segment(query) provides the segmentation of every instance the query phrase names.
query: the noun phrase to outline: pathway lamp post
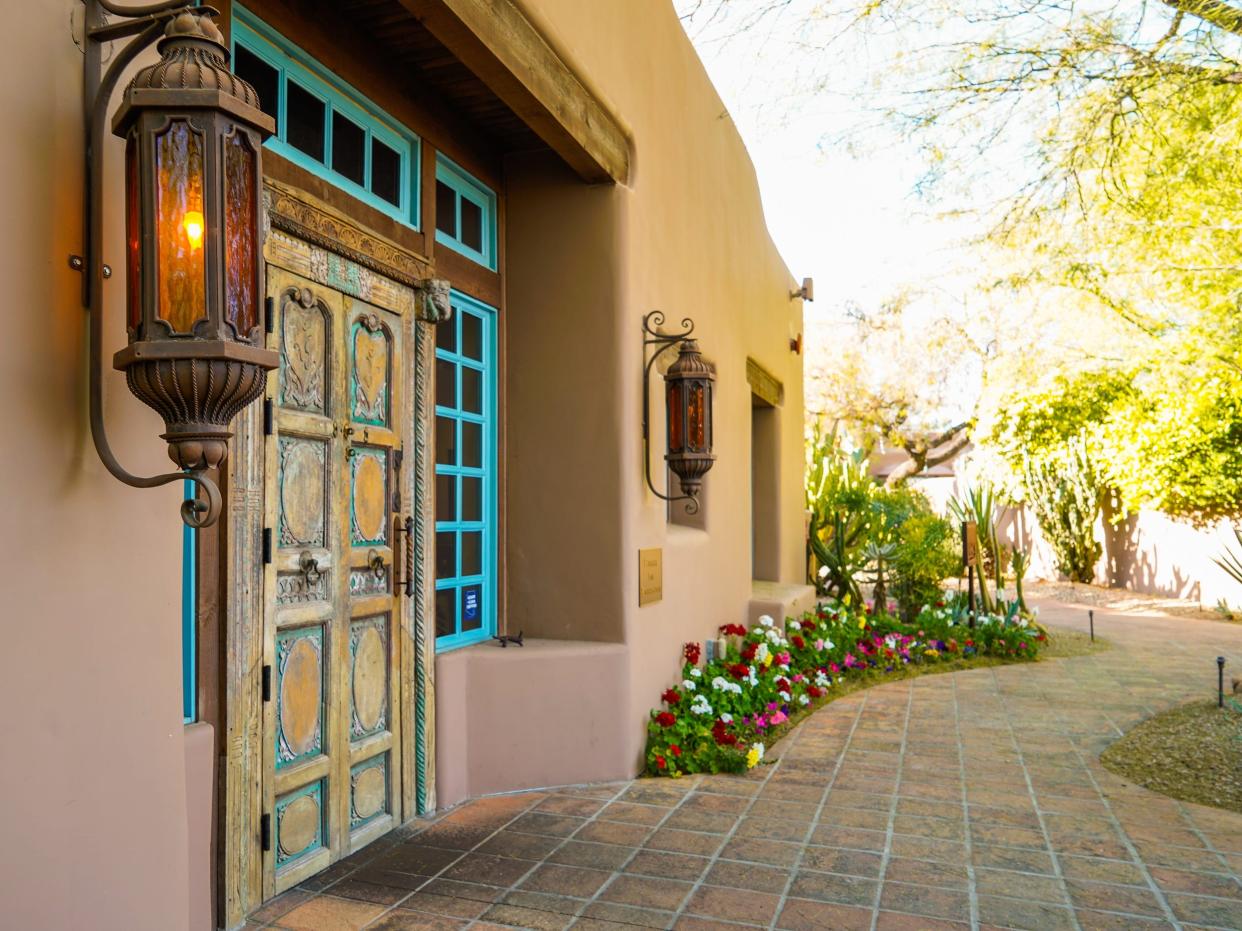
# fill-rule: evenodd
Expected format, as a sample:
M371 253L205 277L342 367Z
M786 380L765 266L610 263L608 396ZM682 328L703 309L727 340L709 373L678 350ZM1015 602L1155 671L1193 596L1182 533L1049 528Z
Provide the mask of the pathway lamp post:
M267 349L259 303L262 286L261 145L275 126L261 110L255 89L229 71L227 50L210 8L167 3L126 9L109 0L87 0L85 90L88 129L87 152L86 255L70 262L85 270L84 296L90 316L92 433L99 455L114 477L135 487L151 487L185 479L197 484L198 494L182 506L182 517L190 526L208 526L220 515L220 493L206 472L225 461L230 422L239 411L263 394L267 372L277 366L277 353ZM118 76L137 54L158 39L159 61L138 71L126 89L111 128L125 140L125 195L128 346L114 355L113 367L124 372L130 391L164 418L169 456L180 471L149 477L133 476L120 466L109 447L102 417L102 279L111 272L101 260L103 123ZM101 75L100 47L105 43L134 34ZM104 22L104 12L123 17L116 23Z

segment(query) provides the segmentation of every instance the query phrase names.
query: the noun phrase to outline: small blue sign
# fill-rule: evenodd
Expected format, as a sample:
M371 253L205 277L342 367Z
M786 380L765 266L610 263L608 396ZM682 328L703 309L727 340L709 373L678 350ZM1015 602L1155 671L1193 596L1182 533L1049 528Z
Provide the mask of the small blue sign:
M467 589L464 593L463 616L465 621L474 621L478 619L479 605L479 594L477 589Z

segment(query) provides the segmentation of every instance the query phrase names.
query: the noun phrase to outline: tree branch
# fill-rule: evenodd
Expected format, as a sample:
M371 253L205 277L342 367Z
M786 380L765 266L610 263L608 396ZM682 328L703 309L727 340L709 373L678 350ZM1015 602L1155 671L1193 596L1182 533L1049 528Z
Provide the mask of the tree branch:
M1176 11L1194 16L1213 26L1237 35L1242 35L1242 11L1222 0L1161 0L1167 5Z

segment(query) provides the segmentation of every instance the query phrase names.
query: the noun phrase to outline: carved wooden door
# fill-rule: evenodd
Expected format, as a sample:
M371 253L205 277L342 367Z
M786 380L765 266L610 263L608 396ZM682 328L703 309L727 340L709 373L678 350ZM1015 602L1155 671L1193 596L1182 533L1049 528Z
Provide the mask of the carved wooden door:
M403 423L400 368L402 364L400 316L269 265L267 294L274 300L274 341L280 351L279 377L271 381L272 429L267 446L267 540L265 669L266 721L263 839L265 897L282 891L391 829L401 821L400 620L394 554L396 487Z

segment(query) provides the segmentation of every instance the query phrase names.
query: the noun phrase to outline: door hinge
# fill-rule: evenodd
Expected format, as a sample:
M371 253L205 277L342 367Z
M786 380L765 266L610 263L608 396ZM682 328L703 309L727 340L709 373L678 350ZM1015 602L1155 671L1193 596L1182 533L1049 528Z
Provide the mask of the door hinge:
M265 813L261 816L260 823L261 847L262 851L267 852L271 850L271 818L270 813Z
M263 418L264 426L264 436L270 436L273 434L274 424L274 405L272 399L269 398L264 400Z
M264 527L262 534L262 560L264 565L272 563L272 529Z
M268 335L274 333L275 321L275 304L274 297L268 296L265 300L265 331Z
M268 702L271 700L272 669L270 664L265 664L262 668L262 702Z

